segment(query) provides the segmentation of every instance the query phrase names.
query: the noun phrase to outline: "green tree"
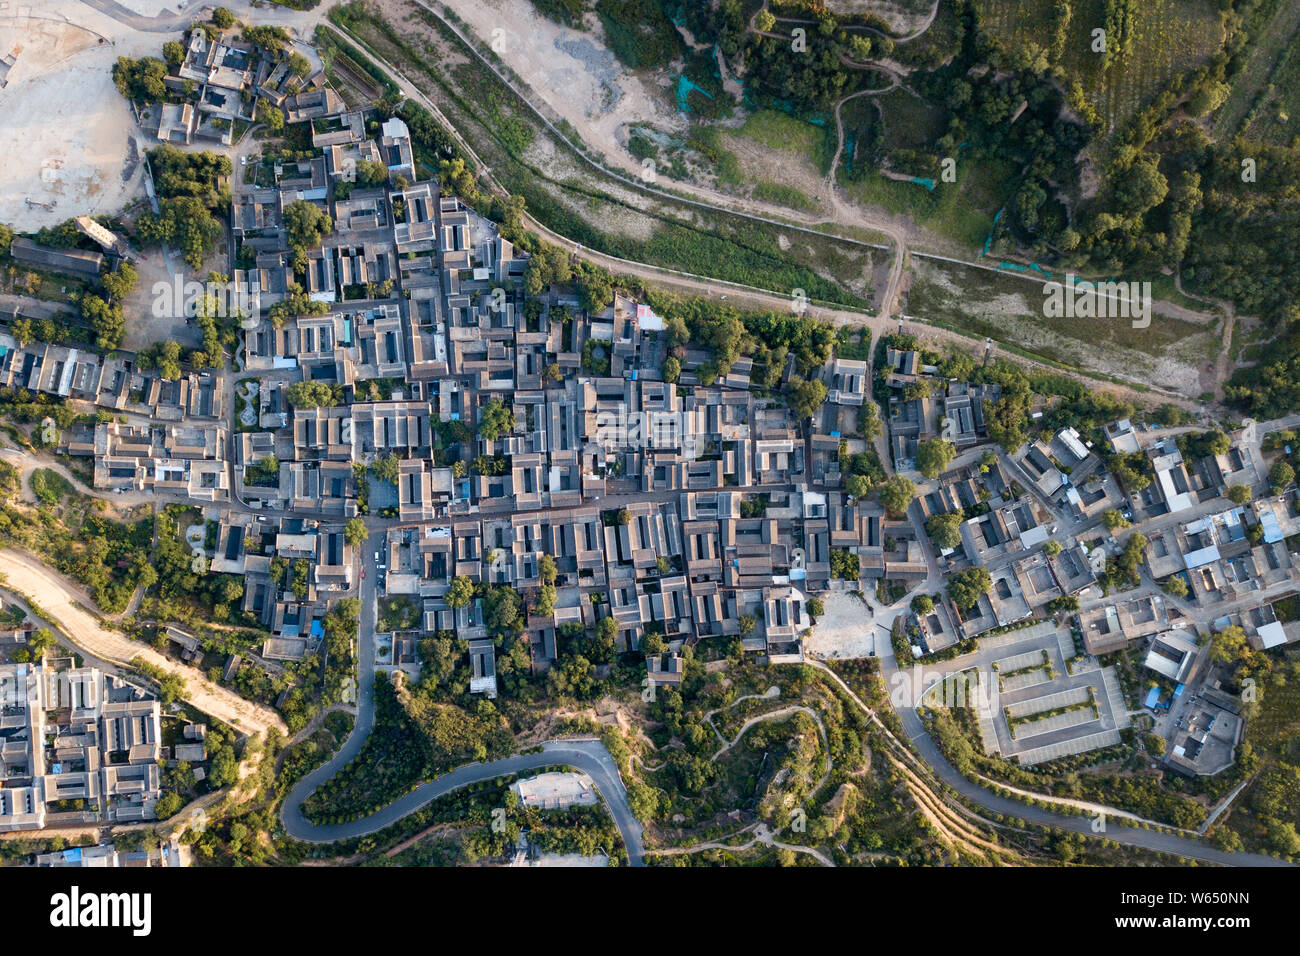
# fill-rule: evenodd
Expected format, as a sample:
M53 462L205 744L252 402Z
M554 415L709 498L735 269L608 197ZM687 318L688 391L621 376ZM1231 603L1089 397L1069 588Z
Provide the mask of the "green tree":
M952 460L955 456L956 451L953 444L943 439L933 439L919 443L916 456L917 467L923 476L930 479L935 479Z
M400 476L400 460L394 453L383 456L377 456L370 466L370 473L379 480L395 485L397 484Z
M282 218L290 247L298 253L302 253L319 245L323 237L333 230L333 222L329 215L313 202L306 200L295 200L284 207Z
M892 475L879 487L879 498L890 517L899 518L905 516L908 508L916 495L916 486L908 479L899 475Z
M352 517L346 522L344 528L344 534L345 542L351 546L358 546L364 543L368 535L365 523L363 519L359 517Z
M1272 466L1269 473L1269 483L1274 494L1280 494L1295 481L1295 472L1292 466L1285 460L1279 458Z
M1251 488L1246 485L1231 485L1227 491L1227 497L1236 504L1240 505L1244 505L1248 503L1252 500L1252 495Z
M163 44L163 56L168 66L174 69L178 67L184 62L186 53L185 48L179 41L168 41Z
M1129 527L1130 523L1120 512L1114 509L1107 509L1102 514L1102 523L1111 533L1124 528Z
M183 798L175 792L166 792L161 795L156 802L154 808L155 814L159 820L165 820L175 815L183 805Z
M277 134L284 130L285 122L285 116L282 110L265 99L259 99L255 109L255 117L256 121L265 125L271 134Z
M338 396L334 388L327 383L313 380L308 380L291 384L285 388L285 397L294 408L334 407L338 402Z
M913 612L920 616L924 616L932 612L934 607L933 599L929 595L921 594L913 598L910 605Z
M617 638L618 630L617 620L612 617L605 617L600 619L597 623L596 629L598 638L612 647Z
M1253 653L1250 647L1244 630L1239 625L1232 625L1217 633L1212 636L1209 656L1213 660L1220 663L1227 663L1251 657Z
M962 541L960 529L964 519L960 511L941 514L933 514L926 522L926 529L937 546L945 550L959 547Z
M954 604L962 611L968 611L976 606L980 596L988 593L991 589L992 583L988 570L980 565L951 574L947 582L947 591Z
M474 587L473 582L468 576L460 575L453 579L444 598L447 604L451 609L456 610L468 606L473 598L474 594Z
M516 425L516 419L514 409L503 404L500 399L493 398L490 402L480 408L478 431L478 437L488 441L494 441L512 431Z
M814 415L824 402L827 395L827 389L825 383L818 379L811 379L793 378L788 385L786 391L788 401L797 418L802 421Z

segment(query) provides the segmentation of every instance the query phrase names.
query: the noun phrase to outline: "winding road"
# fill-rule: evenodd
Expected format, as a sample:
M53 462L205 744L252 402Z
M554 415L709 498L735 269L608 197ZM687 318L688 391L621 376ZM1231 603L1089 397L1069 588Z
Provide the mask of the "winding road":
M622 835L630 866L644 866L643 829L628 807L626 790L614 761L602 743L594 739L551 740L543 744L540 752L514 755L490 762L466 764L418 787L367 817L340 824L312 824L303 813L303 803L317 788L337 774L360 753L374 726L374 640L377 612L376 574L370 574L361 580L358 649L359 658L356 720L351 734L329 761L309 773L292 788L281 806L281 819L288 836L303 842L321 844L373 834L388 827L432 801L465 786L558 763L567 764L591 776ZM387 527L373 530L362 550L362 560L383 546Z

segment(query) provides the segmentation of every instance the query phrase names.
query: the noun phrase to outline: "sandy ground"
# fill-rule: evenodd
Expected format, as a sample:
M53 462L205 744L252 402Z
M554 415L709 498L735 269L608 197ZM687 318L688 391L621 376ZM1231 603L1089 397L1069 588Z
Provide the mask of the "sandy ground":
M847 591L828 592L823 598L825 611L805 641L805 653L821 658L856 658L874 656L878 630L871 615L871 609L855 595Z
M188 4L174 0L115 0L119 4L135 13L145 16L153 17L165 12L172 12L184 8Z
M0 51L9 54L21 47L0 96L0 111L10 142L20 143L22 148L6 150L5 162L0 167L0 219L26 232L79 215L114 213L142 192L142 174L134 141L135 124L129 108L112 83L111 68L118 56L158 55L165 34L140 34L72 0L50 0L35 6L0 5ZM27 199L54 207L28 206ZM19 9L33 11L30 16L16 16ZM153 0L131 0L140 7Z
M103 659L124 664L138 657L153 665L184 678L187 684L185 699L195 707L245 733L258 734L273 726L287 735L287 727L276 713L209 682L197 669L176 663L150 647L132 641L118 633L107 630L79 604L71 587L57 574L29 555L7 549L0 552L0 571L9 585L28 596L56 622L74 644Z
M929 21L933 4L927 0L897 0L893 2L886 0L826 0L826 10L833 15L854 15L873 14L882 18L889 23L894 31L903 34L910 34L924 27Z
M642 123L673 134L685 133L688 121L673 109L665 88L627 71L605 46L603 30L596 16L588 16L588 31L582 32L563 27L536 13L530 0L450 0L445 4L471 26L481 41L488 43L499 37L505 44L499 55L553 111L568 120L579 132L584 142L605 156L635 173L640 167L624 147L627 126ZM402 18L410 5L404 0L380 0L380 5L391 18Z

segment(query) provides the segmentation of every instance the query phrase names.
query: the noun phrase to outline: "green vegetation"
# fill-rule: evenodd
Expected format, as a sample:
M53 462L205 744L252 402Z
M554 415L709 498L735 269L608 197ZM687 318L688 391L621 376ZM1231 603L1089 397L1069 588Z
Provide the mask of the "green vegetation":
M477 717L457 707L436 703L423 694L391 683L384 675L375 677L375 726L357 757L310 796L304 804L304 814L314 823L342 822L362 817L384 806L422 782L466 760L494 759L506 753L512 741L499 716L492 715L490 703Z
M976 566L949 575L947 583L947 594L960 611L969 611L976 606L980 596L988 594L992 586L991 578L987 569L981 566Z

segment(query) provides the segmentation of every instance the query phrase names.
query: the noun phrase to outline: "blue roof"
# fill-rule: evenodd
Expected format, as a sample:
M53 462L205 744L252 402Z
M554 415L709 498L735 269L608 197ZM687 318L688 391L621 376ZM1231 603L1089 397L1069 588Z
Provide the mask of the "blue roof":
M1185 685L1180 683L1176 687L1173 696L1176 699L1181 696L1185 688Z
M79 862L82 858L82 853L81 848L74 848L63 851L63 857L66 862Z
M1160 691L1159 687L1152 687L1149 691L1144 704L1146 707L1154 709L1157 705L1160 695Z
M323 625L321 619L313 620L310 630L311 637L320 637L323 633Z

